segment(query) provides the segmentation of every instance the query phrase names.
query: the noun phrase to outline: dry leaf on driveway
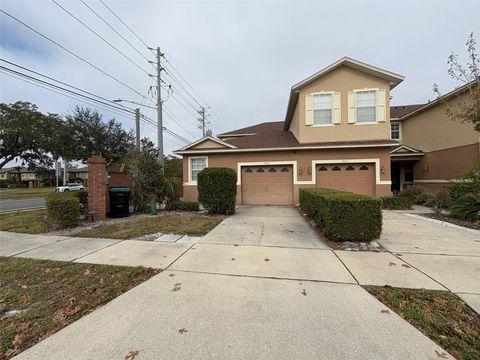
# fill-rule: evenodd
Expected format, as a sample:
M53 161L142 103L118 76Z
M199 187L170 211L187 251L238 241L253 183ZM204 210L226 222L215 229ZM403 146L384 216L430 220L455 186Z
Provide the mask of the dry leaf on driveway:
M388 309L385 309L381 310L381 313L390 314L390 311Z
M31 302L31 296L29 295L22 295L19 300L19 301L21 305L25 305Z
M137 350L135 351L131 351L125 356L124 360L133 360L139 355L139 351Z
M177 331L181 334L183 334L187 332L188 330L184 328L180 329Z

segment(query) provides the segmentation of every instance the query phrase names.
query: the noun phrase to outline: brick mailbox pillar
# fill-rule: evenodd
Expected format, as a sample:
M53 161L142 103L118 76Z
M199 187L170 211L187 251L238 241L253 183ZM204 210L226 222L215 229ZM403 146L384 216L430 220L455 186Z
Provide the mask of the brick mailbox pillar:
M108 176L105 158L100 155L93 155L87 159L88 169L88 178L87 182L88 186L88 205L89 213L93 218L94 221L102 220L106 219L107 211L107 198Z

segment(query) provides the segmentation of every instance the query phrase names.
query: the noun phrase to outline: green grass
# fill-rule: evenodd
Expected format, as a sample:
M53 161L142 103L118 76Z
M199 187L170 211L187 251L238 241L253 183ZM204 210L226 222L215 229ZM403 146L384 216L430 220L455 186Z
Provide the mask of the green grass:
M179 213L167 214L153 217L141 218L110 224L106 224L97 228L80 231L73 234L73 236L84 237L112 238L115 239L129 239L139 237L145 235L157 233L163 233L182 234L194 236L202 236L208 233L222 221L226 217L222 216L202 215L191 215Z
M480 316L471 309L460 299L452 293L443 291L402 289L398 288L366 286L365 289L442 347L457 359L470 360L480 359Z
M0 257L0 330L0 359L5 360L10 358L87 314L156 274L157 270L139 267L124 267L83 264L16 258L8 258ZM12 310L27 310L12 317L4 318L5 313Z
M21 233L36 234L45 233L53 230L53 226L46 219L46 210L33 210L31 211L26 211L16 212L5 214L0 214L0 230L4 231L8 231Z
M29 189L31 188L2 189L0 192L0 200L6 200L34 198L39 198L37 197L44 198L49 194L54 192L55 187L40 187L36 188Z

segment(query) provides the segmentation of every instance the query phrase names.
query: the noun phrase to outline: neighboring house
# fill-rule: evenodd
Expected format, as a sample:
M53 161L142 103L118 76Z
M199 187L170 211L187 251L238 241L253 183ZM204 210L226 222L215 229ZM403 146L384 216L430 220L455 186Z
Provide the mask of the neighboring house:
M50 180L52 177L53 171L46 171L30 170L25 167L11 167L9 168L4 168L0 170L0 180L8 180L16 182L33 182L33 186L39 186L44 185L44 182Z
M88 168L86 165L85 167L77 168L72 168L68 169L67 173L69 182L80 182L84 184L86 184L88 179Z
M428 151L412 140L411 145L407 138L424 138L428 135L415 133L425 131L421 124L416 131L414 114L426 113L430 104L390 108L390 91L405 78L400 75L367 64L345 57L291 87L285 121L264 123L221 134L217 138L205 137L174 152L183 156L184 168L184 200L196 200L198 195L196 184L197 175L204 167L226 167L234 169L237 174L237 204L298 204L299 188L333 188L375 196L386 196L392 193L391 173L399 184L406 184L405 179L413 182L415 174L404 176L409 170L409 163L422 162ZM403 182L398 179L397 173L403 174ZM476 150L478 156L478 134ZM429 168L433 173L433 163ZM418 179L426 179L420 174ZM391 117L395 119L392 126Z
M464 102L467 95L468 85L459 88L429 103L420 105L397 106L391 107L391 116L392 138L398 141L401 145L391 150L392 166L392 190L398 191L411 184L421 185L432 191L436 191L452 181L455 175L480 161L480 134L474 131L472 124L452 120L446 113L448 100L448 106L455 107Z

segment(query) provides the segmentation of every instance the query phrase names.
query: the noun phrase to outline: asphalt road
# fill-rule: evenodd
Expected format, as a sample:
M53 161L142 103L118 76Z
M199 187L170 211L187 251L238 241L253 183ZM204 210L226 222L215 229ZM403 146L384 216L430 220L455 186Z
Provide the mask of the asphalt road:
M18 210L25 210L45 207L45 198L30 198L28 199L14 199L0 200L0 213Z

